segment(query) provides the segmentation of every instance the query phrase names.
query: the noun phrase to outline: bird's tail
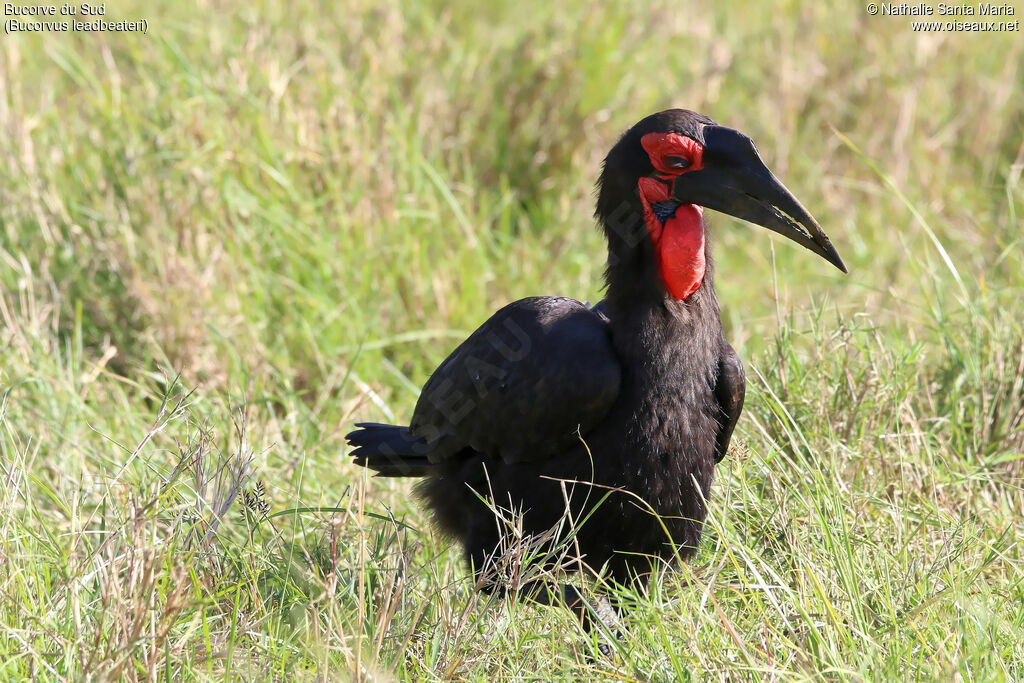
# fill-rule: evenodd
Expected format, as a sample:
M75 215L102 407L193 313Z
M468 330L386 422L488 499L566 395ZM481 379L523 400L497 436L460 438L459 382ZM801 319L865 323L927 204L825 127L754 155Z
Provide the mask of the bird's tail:
M367 467L377 472L377 476L402 477L423 477L433 468L427 456L427 441L414 435L408 427L374 423L356 423L357 429L345 435L346 441L355 448L350 454L355 464Z

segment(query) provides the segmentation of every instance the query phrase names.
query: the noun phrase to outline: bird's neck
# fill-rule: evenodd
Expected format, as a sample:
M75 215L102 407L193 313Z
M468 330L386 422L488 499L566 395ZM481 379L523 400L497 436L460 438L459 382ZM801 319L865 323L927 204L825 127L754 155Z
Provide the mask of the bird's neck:
M709 243L702 242L704 271L696 289L683 300L677 299L666 286L659 272L652 250L633 250L632 257L623 257L611 252L606 273L607 295L604 306L608 314L614 345L625 362L635 367L647 367L654 371L657 367L674 365L682 360L700 366L712 361L710 352L718 353L717 345L722 333L719 306L713 287L713 269Z
M603 218L605 232L608 237L608 259L605 274L608 307L627 318L630 311L650 306L663 306L685 318L705 307L712 306L717 314L718 305L713 293L713 271L710 242L707 238L701 208L690 204L679 205L667 220L661 221L646 201L642 214L629 212L625 220L616 222L613 218Z

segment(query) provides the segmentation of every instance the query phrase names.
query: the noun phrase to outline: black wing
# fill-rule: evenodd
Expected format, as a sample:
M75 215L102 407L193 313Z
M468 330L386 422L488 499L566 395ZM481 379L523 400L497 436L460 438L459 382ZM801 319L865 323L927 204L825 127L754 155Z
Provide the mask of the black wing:
M719 362L719 371L715 391L715 396L719 405L720 413L719 417L720 427L717 437L715 456L715 463L720 462L726 455L733 432L742 410L745 393L745 374L743 365L738 355L731 345L723 341L723 347Z
M541 460L561 452L601 421L617 398L620 382L620 364L613 350L606 322L582 303L563 297L536 297L518 300L495 313L441 364L426 383L414 411L409 430L428 444L426 455L433 464L443 461L469 448L480 453L501 458L510 463Z

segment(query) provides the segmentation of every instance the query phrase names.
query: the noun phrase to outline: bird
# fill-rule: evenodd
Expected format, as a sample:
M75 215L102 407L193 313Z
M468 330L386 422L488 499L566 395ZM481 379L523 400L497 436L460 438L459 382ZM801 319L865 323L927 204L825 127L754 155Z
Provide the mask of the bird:
M509 590L540 603L568 605L584 619L586 611L577 588L534 578L510 587L485 576L523 538L539 539L539 549L527 562L552 563L552 548L563 547L563 568L585 569L622 585L645 585L656 563L685 560L696 552L708 510L715 467L725 456L745 401L744 364L724 335L704 211L718 211L782 234L847 273L847 268L820 225L765 164L750 137L691 110L670 109L647 116L627 130L606 155L598 182L595 217L608 241L604 299L593 306L564 296L536 296L515 301L498 310L442 362L424 384L408 425L360 423L346 437L353 461L383 476L420 478L415 488L441 532L460 543L469 567L485 590Z

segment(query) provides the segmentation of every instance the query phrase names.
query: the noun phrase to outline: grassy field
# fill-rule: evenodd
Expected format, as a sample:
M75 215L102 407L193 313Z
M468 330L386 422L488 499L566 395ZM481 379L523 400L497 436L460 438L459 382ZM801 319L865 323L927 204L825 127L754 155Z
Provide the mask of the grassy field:
M32 33L0 37L0 608L0 679L347 679L1020 680L1024 677L1024 128L1024 43L1021 33L914 33L907 17L869 16L860 3L599 2L379 2L149 3L107 0L105 20L146 18L149 34ZM373 480L347 462L343 436L357 419L408 421L419 387L458 341L508 300L548 292L598 300L605 248L591 216L598 164L619 133L647 113L674 105L695 109L751 134L769 164L824 226L852 271L845 277L803 249L730 218L709 213L726 331L748 365L748 400L732 454L719 466L706 536L695 560L658 577L646 594L622 594L624 636L608 659L567 613L477 595L454 547L437 535L403 481Z

